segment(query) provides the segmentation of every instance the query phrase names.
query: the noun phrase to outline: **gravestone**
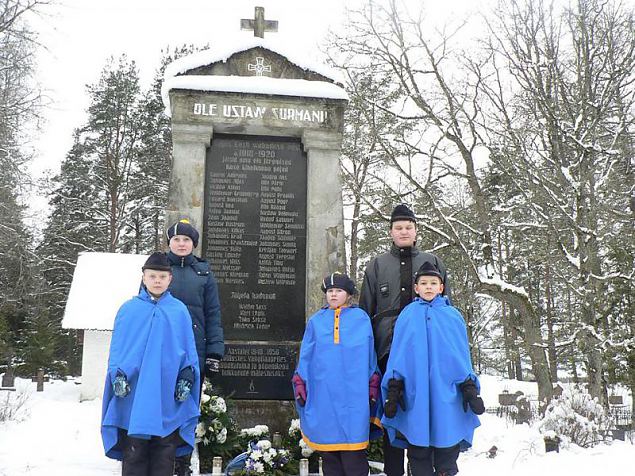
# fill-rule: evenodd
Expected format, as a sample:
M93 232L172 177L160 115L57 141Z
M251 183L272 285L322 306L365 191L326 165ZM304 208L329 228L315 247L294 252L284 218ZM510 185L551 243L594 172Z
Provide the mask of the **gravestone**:
M168 66L163 88L165 104L172 118L173 162L166 220L171 223L186 216L202 233L197 252L209 261L218 282L226 350L216 382L237 403L239 424L244 427L267 423L273 431L285 432L294 405L290 380L295 368L306 318L324 303L319 283L326 274L344 270L344 232L339 161L346 93L321 65L305 64L278 44L256 37L238 42L234 52L208 50L180 59ZM253 26L254 34L269 30L257 10Z
M13 388L15 385L15 378L12 366L8 366L6 371L3 375L2 378L1 387L6 388Z

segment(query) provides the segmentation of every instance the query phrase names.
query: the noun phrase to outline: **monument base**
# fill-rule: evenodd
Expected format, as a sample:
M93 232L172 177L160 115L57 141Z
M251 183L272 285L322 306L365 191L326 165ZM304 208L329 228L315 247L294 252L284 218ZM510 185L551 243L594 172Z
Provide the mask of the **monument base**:
M283 435L287 435L291 419L297 418L294 402L285 400L234 400L232 414L239 428L251 428L257 425L268 425L271 434L278 432Z

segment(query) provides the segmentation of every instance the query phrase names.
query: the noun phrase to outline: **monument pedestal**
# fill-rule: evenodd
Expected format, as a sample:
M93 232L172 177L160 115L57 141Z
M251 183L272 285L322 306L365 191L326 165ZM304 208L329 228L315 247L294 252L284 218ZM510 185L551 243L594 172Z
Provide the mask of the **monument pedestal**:
M291 382L307 318L324 304L320 284L323 277L335 271L345 272L344 230L339 161L346 93L333 79L307 65L298 64L263 39L255 39L252 47L237 50L234 54L202 52L180 59L168 66L163 90L172 119L174 155L166 219L171 223L185 217L202 232L197 253L208 260L218 283L226 348L216 385L235 402L239 427L267 424L272 432L286 433L295 414Z

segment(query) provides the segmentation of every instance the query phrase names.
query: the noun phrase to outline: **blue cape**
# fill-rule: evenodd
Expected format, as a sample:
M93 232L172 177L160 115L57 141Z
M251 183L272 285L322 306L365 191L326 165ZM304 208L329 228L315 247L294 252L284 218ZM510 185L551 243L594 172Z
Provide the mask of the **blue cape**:
M417 298L402 310L396 323L391 350L382 384L383 399L387 398L388 381L392 378L403 379L405 388L405 412L398 406L397 415L393 418L382 417L382 425L386 428L392 445L406 448L408 443L418 446L446 448L459 444L463 450L471 446L474 429L480 425L478 418L468 407L467 414L462 408L462 393L458 386L469 377L475 381L479 389L480 385L472 367L465 323L460 313L450 305L446 297L438 295L433 301L429 302Z
M177 449L177 456L188 454L193 450L196 426L199 413L199 378L198 361L190 316L186 306L166 292L156 301L152 300L146 290L142 289L139 295L123 304L116 315L110 347L110 352L103 399L101 431L106 457L122 460L122 452L118 445L119 429L127 430L129 435L137 438L164 437L178 429L184 444ZM190 397L182 403L175 400L174 395L179 371L191 365L195 370L195 378ZM130 385L130 394L123 398L115 397L112 386L118 369L124 372Z
M297 406L303 438L311 448L321 451L361 450L368 446L370 417L369 392L369 381L373 373L377 371L377 364L371 323L367 314L359 308L341 308L339 320L339 330L335 328L335 309L321 309L309 319L302 342L297 372L306 384L307 399L304 407Z

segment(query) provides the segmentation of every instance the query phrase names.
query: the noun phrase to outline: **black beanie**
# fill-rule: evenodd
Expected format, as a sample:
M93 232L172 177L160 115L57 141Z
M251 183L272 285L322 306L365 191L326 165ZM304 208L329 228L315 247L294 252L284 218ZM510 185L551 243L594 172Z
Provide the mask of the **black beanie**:
M143 271L147 270L170 271L171 273L171 267L166 254L159 252L155 252L149 256L142 268Z
M342 289L350 295L354 295L358 293L357 292L354 282L345 274L336 272L331 274L324 278L321 287L321 289L325 294L328 289L335 288Z
M430 262L424 262L415 274L414 280L415 284L420 276L435 276L441 279L443 283L443 278L441 273L438 268L434 263Z
M399 204L393 209L390 220L391 226L393 222L405 220L410 221L416 223L416 218L413 212L407 205L403 204Z
M194 247L197 247L199 238L199 233L190 223L188 219L182 219L177 222L169 227L166 232L167 236L167 240L168 244L173 236L178 235L184 235L189 237L192 239Z

